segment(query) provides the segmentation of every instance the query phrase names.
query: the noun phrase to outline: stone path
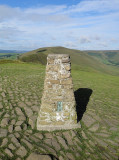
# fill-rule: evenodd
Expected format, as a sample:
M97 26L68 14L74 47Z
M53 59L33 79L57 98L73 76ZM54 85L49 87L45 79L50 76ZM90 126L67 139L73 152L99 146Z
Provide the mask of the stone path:
M94 106L94 101L91 101L92 108L88 108L81 121L81 128L74 130L60 131L50 132L52 133L37 131L36 128L36 120L40 104L40 100L42 92L44 73L45 72L35 75L24 75L19 75L15 76L11 75L7 76L5 75L0 78L0 160L36 160L42 159L43 160L82 160L118 160L119 152L119 140L116 136L113 140L112 134L114 130L118 131L118 130L115 124L117 124L118 120L113 121L108 118L104 120L101 118L93 106ZM10 69L5 70L10 74ZM40 83L40 86L37 85Z

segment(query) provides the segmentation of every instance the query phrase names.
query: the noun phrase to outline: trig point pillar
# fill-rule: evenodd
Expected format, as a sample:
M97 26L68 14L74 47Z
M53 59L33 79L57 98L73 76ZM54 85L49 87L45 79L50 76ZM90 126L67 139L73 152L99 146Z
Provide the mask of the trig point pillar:
M71 68L70 59L69 55L65 54L49 54L47 58L46 74L45 78L43 95L41 100L41 104L37 120L37 129L40 130L47 130L51 131L54 130L67 129L78 128L75 104L75 100L74 96L72 80L71 73Z

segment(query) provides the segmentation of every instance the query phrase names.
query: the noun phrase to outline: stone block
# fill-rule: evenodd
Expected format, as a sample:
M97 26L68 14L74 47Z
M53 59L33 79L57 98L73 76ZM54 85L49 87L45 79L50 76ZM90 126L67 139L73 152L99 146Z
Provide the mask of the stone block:
M27 153L27 149L26 151L25 147L22 146L17 150L16 154L23 158L24 157L25 157Z
M58 80L50 80L49 82L52 84L60 84L60 81Z
M50 125L51 123L52 122L48 122L44 120L45 121L39 121L38 124L41 125Z
M64 80L60 80L60 84L63 85L72 85L72 79L70 78Z

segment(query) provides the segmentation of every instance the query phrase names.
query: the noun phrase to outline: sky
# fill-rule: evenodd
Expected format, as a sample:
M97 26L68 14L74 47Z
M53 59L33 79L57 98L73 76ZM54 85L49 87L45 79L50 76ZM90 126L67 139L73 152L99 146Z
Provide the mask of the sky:
M61 46L69 48L77 49L82 50L119 50L119 0L59 0L61 1L55 0L19 0L0 0L0 49L11 50L31 50L43 47Z

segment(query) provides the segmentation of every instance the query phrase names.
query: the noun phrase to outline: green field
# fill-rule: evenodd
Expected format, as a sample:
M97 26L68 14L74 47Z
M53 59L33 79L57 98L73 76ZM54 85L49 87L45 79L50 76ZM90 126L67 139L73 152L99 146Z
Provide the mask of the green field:
M9 59L13 60L17 59L17 57L21 54L15 53L0 53L0 59Z
M101 68L96 68L91 67L91 64L87 65L79 64L72 64L72 74L74 86L74 91L79 90L77 89L81 88L86 92L83 96L85 102L85 95L88 90L93 90L88 104L87 109L83 116L82 120L79 123L81 124L81 128L74 130L65 131L45 132L40 132L36 130L36 120L38 112L40 105L40 101L42 96L43 86L45 74L45 66L41 64L35 63L24 63L15 61L15 63L6 63L1 62L0 67L0 135L0 158L6 160L13 160L18 158L25 159L33 152L41 154L49 155L55 160L60 157L60 159L67 160L69 159L74 160L118 160L119 156L119 79L117 67L115 70L115 74L111 75L114 69L112 66L112 69L108 74L107 69L103 73ZM91 60L87 60L88 62Z

